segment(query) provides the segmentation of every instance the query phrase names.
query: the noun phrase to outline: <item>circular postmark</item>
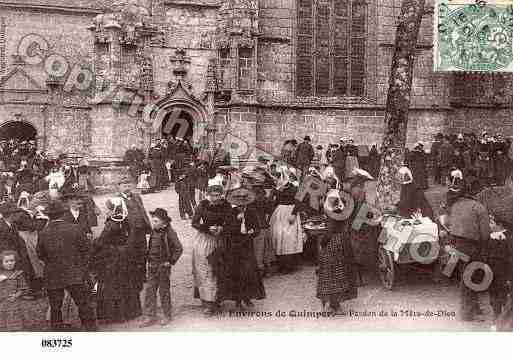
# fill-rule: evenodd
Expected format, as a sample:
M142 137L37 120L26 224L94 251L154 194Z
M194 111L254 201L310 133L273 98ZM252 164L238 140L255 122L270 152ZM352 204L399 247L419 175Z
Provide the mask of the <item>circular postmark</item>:
M438 9L439 22L438 27L438 66L441 70L454 68L465 71L499 71L508 67L513 60L513 6L499 6L474 4L455 7L450 7L442 3Z

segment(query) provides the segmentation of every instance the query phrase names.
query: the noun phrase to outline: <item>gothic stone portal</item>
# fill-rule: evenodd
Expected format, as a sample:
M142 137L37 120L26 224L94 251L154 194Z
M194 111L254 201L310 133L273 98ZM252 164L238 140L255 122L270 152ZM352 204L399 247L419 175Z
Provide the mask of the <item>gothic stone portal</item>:
M194 129L194 114L186 109L179 107L174 107L166 114L162 123L161 129L161 133L163 138L168 138L171 136L178 138L186 139L190 141L193 139Z
M30 124L26 122L20 121L11 121L0 125L0 140L4 140L17 139L23 141L36 140L37 132L35 128Z

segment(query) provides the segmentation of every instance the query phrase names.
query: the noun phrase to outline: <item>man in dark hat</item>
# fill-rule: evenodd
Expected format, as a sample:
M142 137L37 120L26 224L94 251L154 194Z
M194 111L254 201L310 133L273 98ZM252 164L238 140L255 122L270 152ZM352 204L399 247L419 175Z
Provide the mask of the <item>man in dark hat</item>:
M468 195L466 187L461 171L452 171L450 175L451 183L447 194L448 228L449 243L459 252L469 257L469 261L465 262L460 259L457 265L457 269L460 275L460 309L461 319L465 321L472 321L479 312L479 305L477 297L477 293L466 284L463 274L468 264L474 261L480 260L491 233L488 210L479 202L475 198Z
M156 183L152 189L156 191L163 189L165 168L163 155L160 143L152 143L148 153L148 158L151 164L151 176L153 176L155 181L152 183Z
M309 136L306 136L303 142L297 146L296 153L296 163L297 167L301 172L301 180L305 176L315 155L315 152L311 144L311 140Z
M39 240L37 246L37 253L40 259L45 263L44 274L46 287L49 299L51 316L50 320L52 330L58 331L63 329L62 308L64 296L64 290L68 291L79 309L79 314L84 330L93 331L97 329L94 310L90 302L89 290L86 285L90 252L90 245L85 235L78 225L66 222L62 218L67 210L61 201L52 200L46 208L45 213L49 219L49 223L39 234Z
M343 181L345 177L346 163L347 153L345 147L345 140L341 137L339 147L337 148L333 154L333 157L332 164L334 168L335 172L335 174L340 181Z
M27 250L26 243L19 235L15 225L16 217L23 210L17 207L13 204L9 202L0 203L0 252L7 250L17 251L19 259L19 269L23 270L27 282L32 289L36 289L33 282L35 277L35 274Z
M186 220L187 218L192 219L193 213L194 213L192 203L191 196L190 185L188 181L189 178L187 174L181 174L177 179L175 185L175 191L177 192L179 205L179 210L180 216L182 220Z
M178 238L177 234L171 225L171 221L166 210L161 208L158 208L150 213L153 228L148 245L148 278L145 299L145 314L147 317L140 327L147 327L157 323L157 318L156 310L157 304L157 291L159 292L160 300L165 317L161 320L160 324L164 326L170 322L172 314L170 286L170 276L171 266L176 264L183 252L183 248Z
M92 233L91 226L89 222L87 212L84 208L84 201L87 197L85 195L79 192L72 192L65 195L64 198L67 202L68 208L64 215L62 219L69 223L77 224L89 240L92 240Z
M438 162L441 174L442 181L442 185L446 185L451 169L454 164L454 146L451 144L449 136L445 136L441 145L440 145Z
M199 174L199 172L194 161L191 161L186 167L184 173L186 177L187 188L189 192L189 199L193 210L197 206L196 197L196 191Z
M434 180L436 184L440 184L441 182L441 173L439 161L440 157L440 148L442 144L443 136L441 133L437 133L434 138L434 142L432 144L430 152L431 162L432 160Z
M231 156L229 152L223 147L223 141L217 141L216 146L213 154L211 158L211 162L209 164L210 169L209 173L209 177L213 177L215 175L215 171L220 167L225 166L230 166L232 162Z

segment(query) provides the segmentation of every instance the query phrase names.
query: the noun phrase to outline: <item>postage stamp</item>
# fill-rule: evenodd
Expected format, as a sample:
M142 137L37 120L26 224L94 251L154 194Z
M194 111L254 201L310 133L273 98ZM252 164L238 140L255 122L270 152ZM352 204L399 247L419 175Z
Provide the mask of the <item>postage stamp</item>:
M434 40L434 70L443 72L458 71L513 72L513 0L437 0L435 9Z

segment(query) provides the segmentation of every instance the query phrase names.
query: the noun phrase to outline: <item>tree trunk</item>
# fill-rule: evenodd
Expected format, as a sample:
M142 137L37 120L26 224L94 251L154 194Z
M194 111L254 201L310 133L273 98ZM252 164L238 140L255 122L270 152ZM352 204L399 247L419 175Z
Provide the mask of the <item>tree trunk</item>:
M396 35L395 45L390 76L385 115L385 128L382 149L382 158L377 187L377 195L378 205L383 209L394 205L399 201L400 189L397 173L404 160L407 127L415 54L418 35L424 11L425 0L403 0Z

